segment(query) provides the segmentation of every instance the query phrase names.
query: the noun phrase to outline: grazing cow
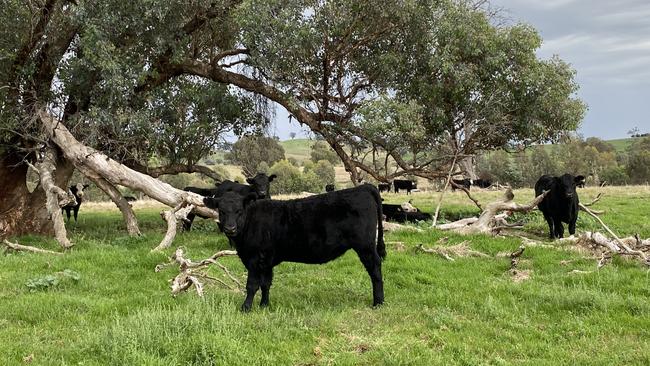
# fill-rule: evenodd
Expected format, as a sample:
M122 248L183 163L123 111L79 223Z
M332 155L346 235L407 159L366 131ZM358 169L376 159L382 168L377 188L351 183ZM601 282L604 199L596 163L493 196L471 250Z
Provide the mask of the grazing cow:
M562 222L567 223L570 235L575 234L575 229L579 208L579 199L576 190L576 186L579 182L584 180L584 176L579 176L575 177L569 174L565 174L560 177L556 177L549 175L544 175L539 178L535 185L535 192L536 196L540 195L544 191L550 191L539 204L538 206L549 226L549 236L551 239L563 237L564 229Z
M218 210L220 218L219 226L236 248L239 257L248 272L245 300L240 309L249 312L256 292L261 287L262 295L260 306L269 306L269 295L273 274L273 267L285 261L312 264L322 264L338 258L351 248L356 252L371 278L373 290L373 306L381 305L384 299L381 260L386 254L383 236L381 200L377 188L368 184L351 188L289 201L257 200L254 193L244 197L230 192L219 198L204 198L207 207Z
M391 187L391 183L389 182L387 183L378 183L378 189L380 193L385 192L390 192Z
M577 181L576 183L576 187L583 188L585 187L586 181L586 177L580 175L575 178L582 178Z
M399 194L399 190L402 189L407 191L407 194L410 194L412 190L417 189L417 183L410 180L394 180L393 182L394 192Z
M451 184L452 190L453 191L454 191L459 188L457 187L459 186L469 190L472 184L472 180L467 178L463 178L465 179L452 179L452 180L454 184Z
M422 212L416 208L415 211L408 211L404 209L403 205L391 204L382 204L382 210L385 217L386 221L402 223L407 222L413 222L430 220L433 218L430 214Z
M137 200L137 198L133 196L124 196L124 199L128 202L133 202Z
M187 187L183 190L196 193L206 197L221 197L227 192L233 192L241 196L246 196L252 193L255 193L259 199L270 199L270 184L277 176L273 174L269 176L263 173L258 173L253 177L246 180L250 185L246 185L227 180L224 181L215 188L208 189L192 187ZM183 220L183 228L187 231L191 230L191 227L196 214L192 213L188 213L187 220ZM198 217L207 218L202 216Z
M335 185L333 184L327 184L325 187L325 191L327 192L331 192L335 191Z
M84 190L90 186L87 184L83 184L79 183L69 187L69 191L73 194L76 200L76 204L69 204L63 207L62 208L62 213L65 212L67 217L68 223L71 216L71 209L73 213L75 224L77 224L78 211L83 200Z
M482 179L480 178L475 180L471 183L475 186L481 188L488 188L492 185L492 181L488 179Z

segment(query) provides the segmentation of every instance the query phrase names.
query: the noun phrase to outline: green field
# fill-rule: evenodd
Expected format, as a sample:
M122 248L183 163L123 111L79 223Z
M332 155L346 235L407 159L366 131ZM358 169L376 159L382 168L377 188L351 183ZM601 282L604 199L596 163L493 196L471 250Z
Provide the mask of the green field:
M587 274L569 274L573 270L594 270L596 261L566 246L526 248L520 267L531 272L531 279L515 284L508 273L509 259L494 255L515 250L520 244L519 238L463 237L421 226L422 232L403 231L387 233L388 255L383 265L386 305L372 309L370 280L353 252L325 265L282 264L276 268L270 308L261 310L256 303L250 314L237 311L244 295L215 284L207 286L204 300L192 292L171 298L167 281L177 273L173 267L156 274L152 269L172 252L152 254L148 251L160 241L165 231L158 207L135 205L144 237L126 237L119 213L109 205L82 205L79 225L70 232L75 248L61 257L37 254L15 253L3 256L0 277L0 365L356 365L446 365L450 364L539 365L577 364L592 365L650 365L650 287L647 268L619 257L603 269ZM650 238L650 187L606 188L604 198L593 207L606 211L602 219L623 237L636 233ZM202 259L229 245L211 222L196 219L195 231L179 234L173 246L184 246L190 259ZM468 240L472 249L489 254L489 258L457 258L453 261L415 251L416 244L434 245L445 236L449 246ZM473 214L477 211L461 193L447 193L442 212L445 220ZM546 236L546 226L538 212L527 217L526 231L533 236ZM421 193L410 196L420 208L431 213L437 196ZM37 237L16 238L21 243L57 250L54 241ZM246 272L236 257L221 260L237 277L244 278ZM56 276L61 282L42 289L34 288L33 280ZM598 224L583 215L578 222L578 231L593 230ZM500 193L488 191L476 194L483 203L497 197ZM597 194L595 189L580 190L582 201L589 201ZM515 191L520 203L532 198L532 190ZM403 202L407 196L389 194L387 202ZM398 252L395 242L403 242L406 249ZM210 273L221 278L221 272L215 268Z

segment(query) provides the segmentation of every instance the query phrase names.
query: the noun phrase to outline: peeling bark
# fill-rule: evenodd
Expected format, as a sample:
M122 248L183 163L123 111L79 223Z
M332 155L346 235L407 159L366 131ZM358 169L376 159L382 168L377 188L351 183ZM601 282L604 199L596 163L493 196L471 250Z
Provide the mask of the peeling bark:
M46 208L53 225L54 232L56 240L65 250L75 245L67 238L67 234L61 208L69 204L76 205L76 197L70 192L65 190L55 185L53 176L56 169L56 151L52 148L46 148L33 168L40 176L40 186L46 194Z

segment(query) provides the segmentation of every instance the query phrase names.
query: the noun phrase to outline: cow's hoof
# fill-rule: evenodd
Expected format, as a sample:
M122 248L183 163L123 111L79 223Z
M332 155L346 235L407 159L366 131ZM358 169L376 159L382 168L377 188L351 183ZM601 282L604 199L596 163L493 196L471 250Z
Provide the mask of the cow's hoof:
M376 308L381 308L379 307L383 306L383 301L379 302L377 302L373 303L373 308L378 309Z
M241 312L247 313L251 311L252 306L249 304L243 303L240 308Z
M269 307L270 303L268 302L260 302L260 307L263 308Z

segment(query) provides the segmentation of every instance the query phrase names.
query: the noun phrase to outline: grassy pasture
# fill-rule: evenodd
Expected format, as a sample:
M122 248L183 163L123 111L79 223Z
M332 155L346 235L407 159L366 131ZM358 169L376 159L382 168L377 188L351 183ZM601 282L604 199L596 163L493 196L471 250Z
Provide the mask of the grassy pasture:
M398 253L390 243L383 268L387 304L372 310L370 280L353 252L325 265L282 264L276 268L270 309L260 309L256 304L249 315L237 311L244 295L215 285L207 286L205 300L191 293L171 298L167 281L177 272L172 268L154 274L153 268L172 252L152 254L148 251L160 241L165 229L156 204L137 202L136 210L144 236L136 239L126 236L119 212L107 204L82 205L79 225L70 232L76 247L63 257L18 253L0 257L0 365L21 365L25 356L35 365L336 365L526 364L646 365L650 363L650 281L648 269L620 258L597 272L580 275L568 274L572 269L593 270L596 262L569 248L527 248L520 266L533 272L529 280L515 284L507 273L509 262L506 258L459 258L453 262L413 250L418 243L433 246L439 238L448 237L450 246L469 238L472 248L493 255L518 248L519 239L481 236L463 237L435 230L390 232L386 237L387 242L403 241L408 249ZM638 233L650 238L650 187L644 187L605 188L605 196L594 208L607 210L602 219L622 236ZM186 246L189 258L200 259L229 246L225 236L215 233L215 224L197 218L194 231L177 235L175 246ZM477 211L461 193L447 193L442 210L443 218L451 220ZM532 235L545 236L547 228L538 212L527 218L526 230ZM431 213L438 194L421 193L412 195L414 204ZM49 276L59 277L59 284L37 291L26 286L27 281ZM21 237L19 242L57 250L54 241L36 237ZM238 278L246 272L236 257L222 260ZM582 214L577 231L597 229L597 223ZM589 201L598 193L596 189L579 190L582 201ZM521 203L532 198L532 189L514 192ZM484 203L501 193L486 191L475 194ZM404 195L387 194L387 202L402 202L408 198ZM60 274L67 269L79 275L78 280ZM222 276L216 268L211 274Z

